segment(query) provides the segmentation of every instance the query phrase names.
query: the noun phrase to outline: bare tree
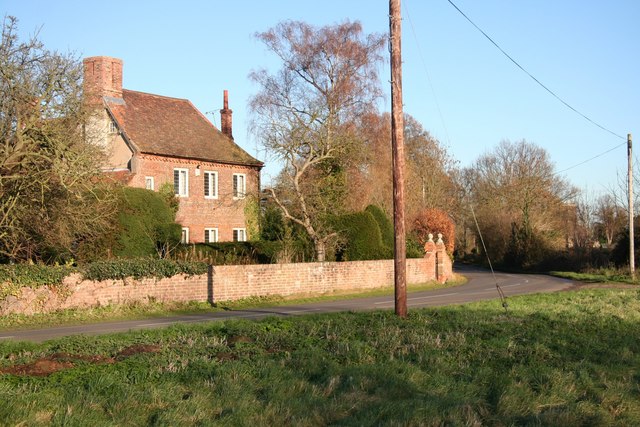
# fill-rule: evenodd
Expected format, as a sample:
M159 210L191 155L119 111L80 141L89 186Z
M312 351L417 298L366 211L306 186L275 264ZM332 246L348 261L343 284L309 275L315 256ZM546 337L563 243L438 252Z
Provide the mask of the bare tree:
M507 249L510 240L515 236L524 236L528 239L535 238L557 248L563 244L564 213L567 205L573 200L577 190L563 179L554 173L554 167L545 149L523 140L515 143L503 141L491 152L480 157L468 172L467 179L470 185L471 199L475 206L478 219L489 250L496 259L502 259Z
M405 139L408 174L407 178L409 191L407 195L407 213L409 217L414 217L425 208L438 208L451 214L459 209L456 186L452 176L457 164L448 153L444 146L427 131L423 127L419 122L410 115L405 114Z
M594 206L585 193L581 193L581 195L576 197L574 203L567 206L569 214L570 223L567 228L567 235L572 237L569 246L571 246L576 250L584 252L589 250L593 246L594 240L594 223L595 219Z
M0 257L14 261L48 259L63 255L72 256L77 245L104 231L114 210L109 204L102 204L104 192L96 192L96 178L99 173L100 152L94 145L87 142L82 132L84 116L81 88L81 63L72 56L47 51L35 37L23 43L17 37L17 19L7 16L3 22L0 54Z
M364 36L360 22L350 22L317 28L303 22L286 21L267 31L256 35L281 61L282 65L276 75L263 70L253 72L249 77L260 86L260 91L253 97L250 104L253 115L253 131L268 153L285 163L278 185L270 189L271 195L282 210L285 217L303 227L314 244L317 261L324 261L328 242L336 235L327 224L326 218L343 204L345 173L341 159L348 155L358 141L354 133L354 121L374 108L375 101L381 94L376 68L381 60L380 52L386 37L376 34Z
M616 202L616 198L610 194L604 194L597 199L594 206L596 221L596 232L604 241L608 247L611 247L617 235L624 230L627 224L627 220L628 214L627 209Z

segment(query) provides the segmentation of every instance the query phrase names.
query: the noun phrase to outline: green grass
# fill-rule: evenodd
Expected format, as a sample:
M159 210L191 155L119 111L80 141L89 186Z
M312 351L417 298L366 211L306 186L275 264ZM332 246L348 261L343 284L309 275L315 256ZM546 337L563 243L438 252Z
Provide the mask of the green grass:
M173 303L165 303L154 301L147 303L136 303L95 307L82 309L67 309L49 313L30 315L13 314L0 316L0 329L7 330L92 323L110 321L153 318L187 314L199 314L234 309L258 308L279 305L288 305L341 299L358 298L393 294L394 290L391 286L358 293L348 292L333 293L320 296L310 296L296 295L286 298L276 296L272 297L258 297L248 298L236 301L223 302L213 305L203 302ZM466 279L458 275L455 279L443 284L432 282L408 286L408 292L437 289L456 286L466 283Z
M638 280L633 280L626 272L622 272L618 270L602 269L600 270L596 270L592 272L566 272L554 271L550 272L551 275L587 283L611 283L638 284Z
M4 425L143 425L314 426L525 425L575 426L594 425L640 425L640 291L628 289L593 289L587 290L511 298L507 315L497 301L441 308L411 310L408 319L397 318L392 312L346 313L285 318L271 318L257 322L236 320L96 337L74 336L41 344L0 342L0 369L67 354L75 365L43 377L0 374L0 419ZM122 350L137 345L150 345L158 350L124 357ZM111 358L109 363L94 362Z

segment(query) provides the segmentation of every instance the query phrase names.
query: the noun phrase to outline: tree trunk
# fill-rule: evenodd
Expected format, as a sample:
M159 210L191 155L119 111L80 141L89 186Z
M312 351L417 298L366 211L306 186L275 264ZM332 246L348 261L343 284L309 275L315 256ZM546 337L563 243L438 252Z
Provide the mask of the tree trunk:
M314 240L316 259L317 262L324 262L326 258L326 246L325 241L321 240Z

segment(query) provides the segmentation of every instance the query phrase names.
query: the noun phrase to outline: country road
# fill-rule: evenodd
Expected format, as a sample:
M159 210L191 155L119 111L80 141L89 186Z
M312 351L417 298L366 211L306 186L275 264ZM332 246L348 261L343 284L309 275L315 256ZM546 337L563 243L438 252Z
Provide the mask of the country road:
M10 340L40 342L64 336L82 334L93 335L163 327L178 323L190 323L242 318L247 319L258 319L270 316L290 316L317 313L325 313L345 311L358 311L394 308L394 295L383 296L361 298L254 309L234 310L201 314L137 320L104 322L102 323L23 330L0 331L0 340ZM413 292L407 295L408 309L431 306L439 306L499 298L495 285L496 281L490 271L468 266L456 266L456 272L468 277L468 282L461 286L436 290ZM573 281L542 275L533 275L496 273L496 280L507 297L517 295L533 293L562 291L572 287Z

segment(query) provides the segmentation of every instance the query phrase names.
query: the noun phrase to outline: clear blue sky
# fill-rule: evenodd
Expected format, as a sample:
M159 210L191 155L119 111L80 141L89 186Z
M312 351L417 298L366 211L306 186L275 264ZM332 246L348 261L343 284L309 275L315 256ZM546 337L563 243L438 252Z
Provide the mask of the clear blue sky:
M624 143L628 132L634 134L636 152L640 154L640 0L453 0L457 5L523 67L580 112L625 138L617 138L586 121L551 96L508 60L445 0L403 0L403 79L405 111L417 119L448 148L451 155L465 167L504 139L514 141L525 139L546 148L559 172ZM262 68L275 69L279 64L253 36L287 19L300 20L319 26L350 20L362 21L365 32L388 32L388 1L367 0L308 2L296 0L174 1L115 0L108 2L32 0L0 0L0 13L18 17L21 34L25 37L39 29L39 37L49 50L74 51L80 56L110 55L124 60L124 86L129 89L189 99L218 126L223 90L228 89L234 116L234 137L243 148L264 161L265 156L247 130L247 101L258 89L247 77L251 70ZM576 186L597 194L616 184L616 175L626 175L626 149L624 145L607 154L562 174ZM380 73L385 92L389 93L389 69L386 63ZM264 182L279 168L267 159ZM390 110L389 95L381 107Z

